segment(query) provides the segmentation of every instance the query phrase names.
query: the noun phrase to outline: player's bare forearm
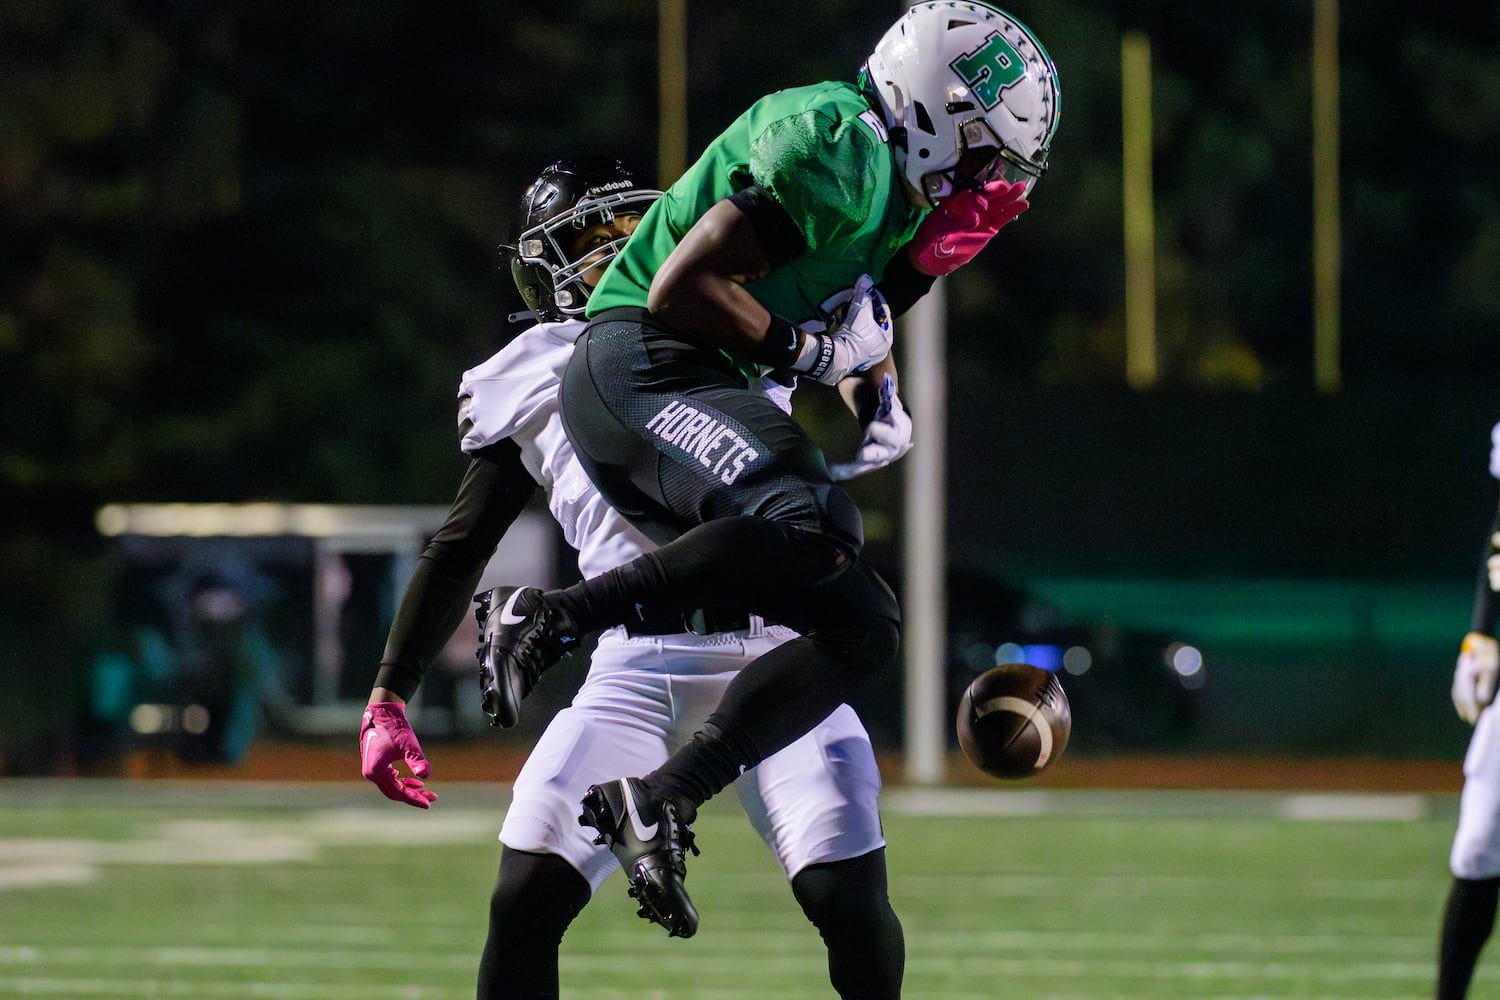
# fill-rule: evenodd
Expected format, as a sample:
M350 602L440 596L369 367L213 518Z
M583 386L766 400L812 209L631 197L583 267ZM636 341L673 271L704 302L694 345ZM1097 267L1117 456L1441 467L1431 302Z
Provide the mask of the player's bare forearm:
M757 358L773 317L743 288L744 283L765 274L769 266L756 233L748 218L732 203L726 200L714 206L690 229L653 278L647 301L648 310L660 321L704 346L723 350L738 358Z
M366 704L388 703L392 702L402 704L407 700L388 688L377 686L372 689L372 691Z
M843 400L862 426L866 425L873 419L880 404L880 390L886 375L890 376L895 384L899 381L893 352L868 370L851 375L841 381L838 388Z
M705 347L723 350L735 357L749 359L759 356L772 320L771 314L736 282L709 273L699 272L676 284L672 297L652 306L651 310L657 318L692 341Z

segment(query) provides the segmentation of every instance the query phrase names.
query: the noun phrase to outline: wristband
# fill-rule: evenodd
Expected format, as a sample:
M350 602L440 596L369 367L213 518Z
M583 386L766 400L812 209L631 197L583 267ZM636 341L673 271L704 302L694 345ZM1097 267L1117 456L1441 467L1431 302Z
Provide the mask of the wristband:
M791 367L798 360L801 343L800 331L791 322L773 314L757 359L775 369L785 369Z

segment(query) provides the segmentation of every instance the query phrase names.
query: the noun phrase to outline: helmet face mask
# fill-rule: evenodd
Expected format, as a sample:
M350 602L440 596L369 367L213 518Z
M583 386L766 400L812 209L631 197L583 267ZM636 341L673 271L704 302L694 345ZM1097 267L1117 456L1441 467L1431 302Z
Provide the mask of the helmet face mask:
M592 287L629 237L615 225L622 217L643 215L662 193L639 184L634 174L618 161L610 159L566 159L548 166L529 187L521 199L516 245L501 248L510 256L512 276L525 302L541 319L554 321L583 314ZM596 227L607 230L580 246L579 239Z
M928 172L922 178L924 194L935 203L957 191L978 189L995 180L1024 184L1023 196L1028 195L1043 171L1033 164L1026 162L1002 143L984 118L972 118L958 125L958 159L954 166L947 169Z
M1044 171L1060 108L1055 66L1033 33L1008 14L978 2L926 2L912 7L880 39L866 64L862 77L875 94L890 131L896 159L913 201L929 209L956 192L998 179L1024 184L1027 196Z

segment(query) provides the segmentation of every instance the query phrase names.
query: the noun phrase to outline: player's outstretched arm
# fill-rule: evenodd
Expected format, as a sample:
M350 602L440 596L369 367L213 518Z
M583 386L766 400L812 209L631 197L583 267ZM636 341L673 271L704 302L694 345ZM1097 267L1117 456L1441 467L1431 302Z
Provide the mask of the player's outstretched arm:
M482 448L470 464L445 522L424 549L395 614L359 733L362 774L391 799L426 809L437 796L423 787L429 766L405 715L404 705L417 691L426 667L466 616L476 586L492 552L538 486L524 467L517 444L508 439ZM397 769L402 763L410 770L409 778Z

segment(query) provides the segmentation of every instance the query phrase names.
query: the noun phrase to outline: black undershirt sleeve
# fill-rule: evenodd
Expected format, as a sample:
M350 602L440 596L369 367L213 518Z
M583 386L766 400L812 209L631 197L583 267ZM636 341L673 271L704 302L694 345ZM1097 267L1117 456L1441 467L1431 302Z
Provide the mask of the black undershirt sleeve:
M764 187L753 185L733 194L729 199L747 218L755 230L772 269L782 266L806 252L807 244L801 231L782 205Z
M1497 618L1500 614L1500 597L1490 586L1489 561L1500 555L1500 546L1495 543L1500 535L1500 510L1497 510L1496 517L1489 532L1480 562L1470 626L1470 631L1493 636Z
M878 286L894 316L901 316L932 288L937 278L919 271L911 262L904 248L898 251L887 266Z
M783 206L764 187L753 185L731 195L729 200L745 215L756 233L771 269L782 266L804 253L807 248L805 238ZM767 335L758 352L749 359L773 368L786 368L796 359L801 338L795 326L787 318L773 315Z
M408 701L415 693L426 669L468 613L475 588L496 547L538 487L522 464L519 447L507 439L478 452L471 461L445 521L423 551L396 612L375 681L377 687L386 687Z

